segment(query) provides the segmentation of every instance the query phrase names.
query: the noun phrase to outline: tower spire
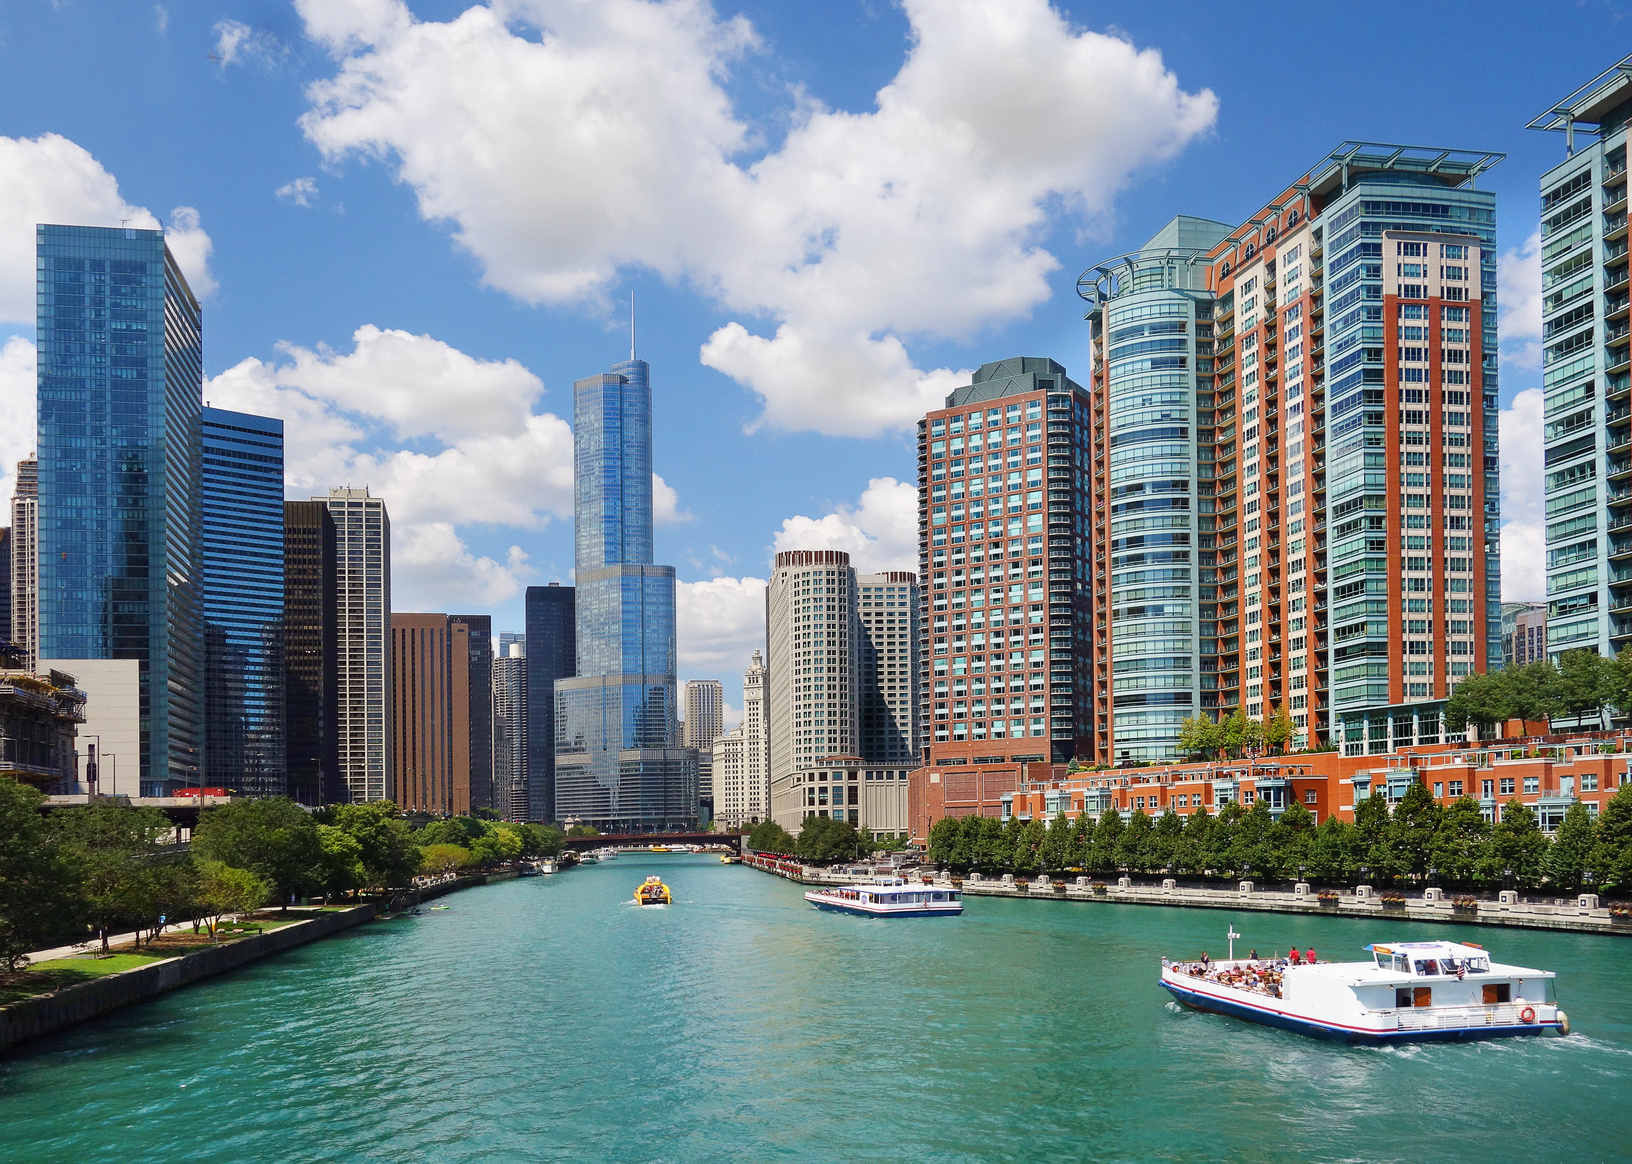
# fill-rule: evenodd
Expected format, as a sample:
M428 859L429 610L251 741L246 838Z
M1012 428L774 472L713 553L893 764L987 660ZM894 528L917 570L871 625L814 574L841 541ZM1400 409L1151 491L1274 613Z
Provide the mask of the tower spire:
M635 292L631 288L630 301L631 305L630 310L630 329L631 349L630 362L636 361L636 337L635 314Z

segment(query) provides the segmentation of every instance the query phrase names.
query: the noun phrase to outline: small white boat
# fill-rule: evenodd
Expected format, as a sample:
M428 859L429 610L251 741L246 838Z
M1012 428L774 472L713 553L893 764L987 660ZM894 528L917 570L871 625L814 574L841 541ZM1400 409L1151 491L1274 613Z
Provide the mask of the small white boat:
M912 884L902 879L888 879L869 883L821 888L805 892L804 898L818 909L875 917L957 916L963 911L961 892L948 886Z
M1570 1019L1550 996L1554 972L1494 963L1482 947L1465 943L1422 941L1370 945L1371 961L1295 963L1285 959L1162 962L1161 985L1187 1007L1231 1015L1301 1033L1351 1043L1469 1040L1570 1031Z

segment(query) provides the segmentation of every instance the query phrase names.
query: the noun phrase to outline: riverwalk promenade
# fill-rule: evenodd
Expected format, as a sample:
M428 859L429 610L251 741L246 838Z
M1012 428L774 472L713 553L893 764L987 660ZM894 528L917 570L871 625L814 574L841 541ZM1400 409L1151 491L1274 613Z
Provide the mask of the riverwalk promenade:
M1163 878L1157 885L1136 884L1126 875L1106 884L1087 877L1027 879L1010 874L988 879L975 872L960 878L938 871L917 870L908 875L940 887L960 889L966 896L989 896L1072 902L1124 904L1410 920L1442 923L1558 930L1632 936L1632 916L1619 915L1599 904L1599 895L1585 893L1566 903L1524 901L1515 891L1502 891L1495 901L1451 897L1433 887L1410 895L1363 885L1335 892L1298 882L1291 890L1261 888L1249 879L1217 887L1180 886L1174 878ZM750 852L743 864L803 884L851 884L873 880L875 874L812 866L784 857Z

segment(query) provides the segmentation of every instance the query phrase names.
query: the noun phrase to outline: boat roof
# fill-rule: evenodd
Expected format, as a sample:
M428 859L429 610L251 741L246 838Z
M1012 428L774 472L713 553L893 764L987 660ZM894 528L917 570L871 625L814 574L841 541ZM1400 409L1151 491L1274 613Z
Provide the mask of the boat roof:
M1478 957L1490 958L1488 951L1476 944L1437 940L1425 941L1376 943L1362 947L1368 952L1409 955L1415 958L1438 958L1447 957L1459 959Z

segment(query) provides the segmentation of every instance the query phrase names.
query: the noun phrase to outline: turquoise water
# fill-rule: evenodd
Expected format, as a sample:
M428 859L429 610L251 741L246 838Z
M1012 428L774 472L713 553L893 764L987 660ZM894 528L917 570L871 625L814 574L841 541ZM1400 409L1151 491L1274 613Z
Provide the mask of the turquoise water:
M608 864L451 895L448 910L363 927L0 1057L0 1161L969 1161L1121 1160L1594 1161L1632 1155L1632 1014L1626 979L1632 940L1526 931L1478 930L1498 959L1554 969L1577 1032L1570 1037L1386 1049L1352 1049L1177 1007L1156 983L1159 956L1224 952L1228 924L1244 935L1237 950L1316 946L1322 957L1358 955L1362 943L1394 937L1473 936L1464 928L1145 907L970 899L962 919L881 921L810 911L799 886L709 857L622 857ZM643 910L626 904L636 882L655 870L675 889L675 907Z

